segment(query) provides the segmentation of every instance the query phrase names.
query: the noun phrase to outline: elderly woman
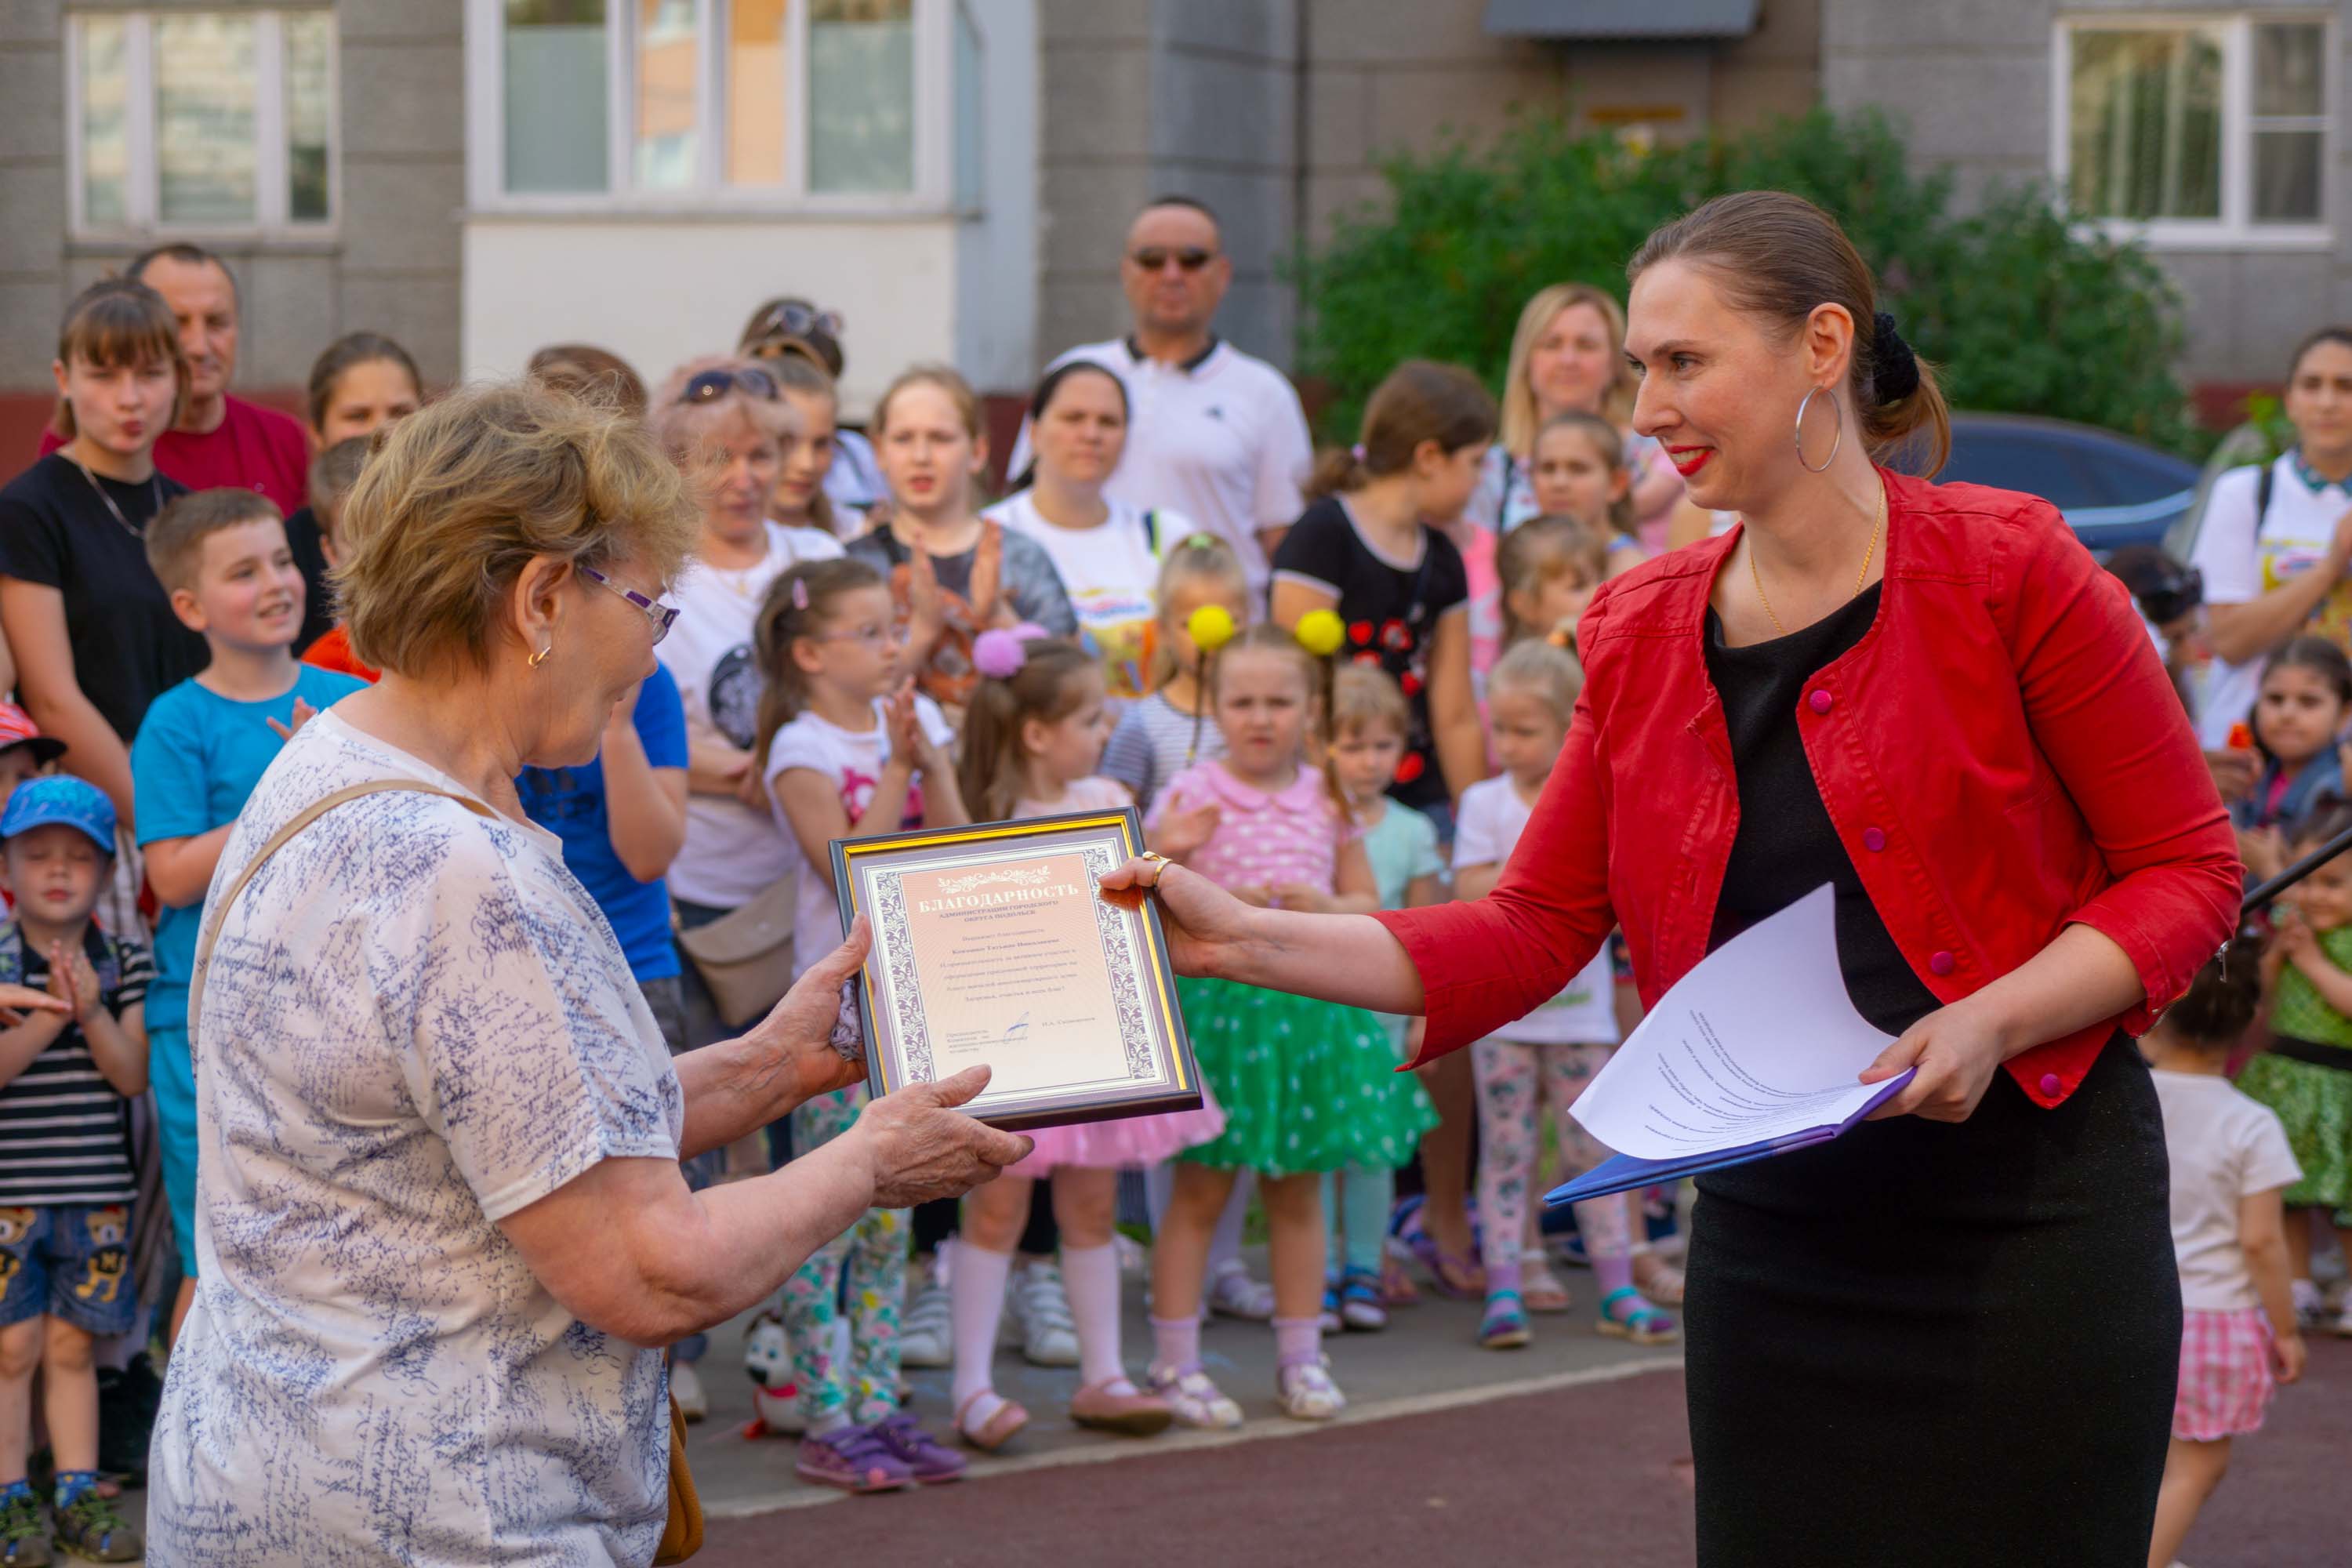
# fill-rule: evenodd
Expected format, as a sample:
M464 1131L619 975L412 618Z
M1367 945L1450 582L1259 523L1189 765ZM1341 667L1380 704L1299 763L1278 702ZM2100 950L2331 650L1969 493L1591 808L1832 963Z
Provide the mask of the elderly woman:
M520 769L584 763L617 700L647 675L675 611L657 600L692 542L696 519L677 468L636 426L556 393L506 384L460 392L402 423L350 499L351 549L338 573L355 652L384 671L381 684L309 721L262 779L225 850L191 1016L201 1115L198 1300L173 1359L150 1469L155 1560L178 1563L647 1563L664 1530L670 1436L659 1347L750 1308L866 1208L961 1193L1030 1147L953 1110L982 1083L976 1073L876 1100L853 1131L779 1173L690 1194L676 1162L761 1126L859 1072L829 1042L840 989L865 951L860 929L745 1037L671 1059L610 928L516 797Z

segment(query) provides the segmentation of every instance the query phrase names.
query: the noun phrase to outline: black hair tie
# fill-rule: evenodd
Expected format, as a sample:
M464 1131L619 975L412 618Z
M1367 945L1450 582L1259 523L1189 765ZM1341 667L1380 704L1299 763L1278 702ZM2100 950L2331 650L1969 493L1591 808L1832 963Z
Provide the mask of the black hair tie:
M1873 389L1877 402L1883 405L1898 403L1911 395L1920 385L1920 370L1914 351L1899 333L1893 314L1882 310L1875 314L1874 323L1874 369Z

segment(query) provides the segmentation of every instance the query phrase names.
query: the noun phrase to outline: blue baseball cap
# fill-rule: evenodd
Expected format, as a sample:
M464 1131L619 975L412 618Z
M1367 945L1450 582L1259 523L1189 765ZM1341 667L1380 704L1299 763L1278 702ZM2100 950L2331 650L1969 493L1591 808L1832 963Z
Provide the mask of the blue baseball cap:
M86 780L68 775L49 775L30 780L15 789L0 816L0 842L33 828L48 825L62 825L82 831L106 856L115 854L116 814L105 793Z

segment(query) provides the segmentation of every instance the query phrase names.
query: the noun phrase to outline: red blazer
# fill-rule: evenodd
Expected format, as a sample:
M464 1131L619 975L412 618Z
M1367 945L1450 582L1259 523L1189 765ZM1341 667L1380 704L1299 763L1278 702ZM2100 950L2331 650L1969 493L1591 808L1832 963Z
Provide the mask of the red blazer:
M2032 1100L2049 1107L2068 1097L2115 1028L2141 1034L2231 933L2242 881L2233 835L2179 702L2122 584L2100 569L2045 500L1970 485L1941 486L1885 471L1889 510L1882 605L1863 639L1810 682L1797 714L1808 758L1831 818L1880 917L1922 983L1948 1005L2021 965L2074 921L2106 934L2132 958L2147 1000L2117 1017L2029 1050L2005 1064ZM1601 587L1579 629L1587 678L1560 759L1496 889L1483 900L1381 914L1423 977L1429 1022L1420 1061L1450 1051L1523 1016L1567 984L1622 924L1644 1005L1650 1005L1704 956L1739 815L1726 718L1704 664L1704 619L1713 580L1737 532L1650 562Z

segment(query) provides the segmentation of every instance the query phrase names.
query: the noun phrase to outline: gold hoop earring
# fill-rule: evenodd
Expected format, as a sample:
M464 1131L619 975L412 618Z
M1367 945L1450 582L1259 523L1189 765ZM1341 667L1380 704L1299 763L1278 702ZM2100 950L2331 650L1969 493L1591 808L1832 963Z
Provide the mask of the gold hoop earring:
M1795 448L1801 466L1813 473L1822 473L1833 463L1842 444L1843 430L1843 406L1832 394L1831 403L1837 423L1832 451L1818 468L1804 461L1802 447L1803 422L1811 396L1823 389L1817 386L1810 389L1801 403L1795 424Z
M538 669L551 654L552 647L551 642L530 657L528 660L529 667L534 670Z

